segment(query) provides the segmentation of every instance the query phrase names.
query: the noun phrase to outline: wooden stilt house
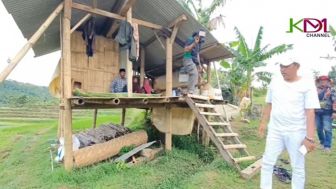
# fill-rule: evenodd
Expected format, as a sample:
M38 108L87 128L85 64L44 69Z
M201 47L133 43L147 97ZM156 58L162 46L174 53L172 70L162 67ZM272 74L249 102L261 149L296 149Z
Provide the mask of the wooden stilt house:
M239 169L239 162L255 159L246 152L246 146L239 141L238 134L233 132L228 121L216 111L214 103L223 103L223 101L212 99L207 96L173 96L173 89L177 80L172 73L182 66L184 41L195 31L202 29L207 30L200 24L175 0L55 0L51 1L43 0L28 0L22 1L2 0L7 9L28 41L0 74L0 82L6 78L29 50L33 48L36 56L41 56L61 49L61 54L58 80L60 92L60 108L59 131L65 140L65 168L68 170L81 165L81 159L85 159L90 163L95 163L96 155L86 156L89 152L93 154L99 149L94 147L81 149L74 152L72 148L72 109L123 108L123 121L124 119L126 108L154 108L153 119L158 118L156 122L159 126L159 130L165 133L165 149L170 151L172 144L172 134L188 132L182 127L196 118L203 129L205 135L218 149L225 160ZM139 61L132 63L129 59L129 50L122 50L114 38L122 21L126 21L134 27L138 25L139 40ZM139 74L141 85L146 75L155 78L163 75L165 79L163 83L165 91L162 96L139 96L132 93L132 78L135 74ZM231 53L214 38L211 34L207 32L206 42L202 45L201 54L202 63L208 66L208 83L210 80L210 65L215 61L232 57ZM126 68L128 95L109 97L98 95L109 92L109 85L118 74L119 68ZM95 33L96 37L93 43L93 56L87 56L86 44L82 37L82 32L84 25L91 18L95 19ZM250 177L257 168L253 166L241 172L244 177ZM74 95L74 88L78 88L82 91L93 94L89 97ZM234 158L233 150L237 150L242 155ZM189 110L189 113L183 110Z

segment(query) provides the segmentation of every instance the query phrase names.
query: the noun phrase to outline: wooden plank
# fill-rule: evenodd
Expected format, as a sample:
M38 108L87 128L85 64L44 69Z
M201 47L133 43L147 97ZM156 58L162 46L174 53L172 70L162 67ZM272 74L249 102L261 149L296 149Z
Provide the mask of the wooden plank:
M225 126L229 125L229 123L223 122L206 122L210 125L213 126L217 125L218 126Z
M209 97L208 96L204 96L191 94L187 94L188 97L195 99L205 100L209 100Z
M234 158L234 160L236 163L240 163L241 162L255 160L255 156L245 156L247 157Z
M240 136L236 133L216 133L215 135L218 137L237 137Z
M35 44L42 35L47 29L53 21L59 14L63 9L64 8L64 4L62 3L60 3L56 8L44 22L32 36L28 41L20 50L15 56L14 58L10 60L10 62L5 69L1 72L0 77L0 82L4 81L13 70L27 53Z
M215 108L215 105L209 104L205 104L195 103L195 106L201 108Z
M94 14L120 20L126 20L126 17L122 16L118 14L113 13L96 8L95 9L89 6L78 3L73 3L72 6L73 8L87 12ZM159 25L149 22L133 18L132 21L133 22L146 27L159 30L163 29L163 27Z
M215 112L200 112L200 114L205 115L215 116L219 116L222 114Z
M259 159L259 160L249 166L245 169L240 172L240 175L245 179L249 179L251 178L259 172L261 168L262 160L263 159Z
M63 28L62 34L62 54L61 73L61 77L63 76L61 87L62 93L63 94L62 99L64 107L63 118L62 123L64 130L64 136L65 146L64 144L65 151L64 164L66 170L71 170L73 167L73 152L72 145L73 147L72 132L72 112L71 108L70 99L72 95L71 70L71 31L71 8L72 0L64 0Z
M244 144L227 144L229 145L224 145L224 149L238 149L244 148L248 147Z
M139 152L144 149L147 148L157 142L155 141L154 141L144 144L141 145L126 153L119 157L114 160L114 162L125 162L126 160Z
M133 17L132 22L137 24L143 26L153 29L160 30L164 29L164 27L160 25L145 21L138 19L134 18Z

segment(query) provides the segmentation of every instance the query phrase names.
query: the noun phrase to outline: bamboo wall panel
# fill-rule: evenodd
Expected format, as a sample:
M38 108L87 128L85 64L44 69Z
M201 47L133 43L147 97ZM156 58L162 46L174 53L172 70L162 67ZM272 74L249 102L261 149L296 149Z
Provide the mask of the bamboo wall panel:
M86 53L86 47L85 42L82 38L81 32L74 32L71 39L72 67L72 83L80 82L82 87L81 89L86 92L108 92L112 81L118 76L119 68L119 45L114 40L105 38L100 36L96 36L93 47L94 51L94 55L92 57L88 57Z

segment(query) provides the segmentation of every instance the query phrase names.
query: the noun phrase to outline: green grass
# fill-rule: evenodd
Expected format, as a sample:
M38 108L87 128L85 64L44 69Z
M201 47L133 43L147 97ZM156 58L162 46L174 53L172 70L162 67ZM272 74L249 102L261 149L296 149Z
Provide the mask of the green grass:
M71 172L66 172L61 165L55 165L55 170L51 171L49 151L50 140L56 139L57 125L56 120L34 121L13 120L0 122L0 189L35 188L111 188L170 189L176 188L187 189L209 188L220 189L254 189L259 187L259 175L248 181L241 179L237 171L227 165L213 150L197 144L195 136L175 136L173 140L175 146L171 152L162 155L149 163L128 168L119 164L114 164L107 162L100 163L94 166L78 169ZM335 150L330 154L324 154L320 149L307 156L307 189L324 188L336 188L336 165ZM257 121L252 121L250 125L234 122L234 128L241 136L241 140L248 145L248 151L259 158L264 150L264 139L259 139L257 135ZM133 131L142 128L144 124L144 113L138 110L131 110L126 113L126 123ZM110 113L104 113L98 116L98 124L111 122L120 123L120 111L114 111ZM73 125L75 132L92 127L92 117L73 120ZM275 189L282 189L290 188L290 186L278 182L274 177ZM286 153L282 157L287 158Z

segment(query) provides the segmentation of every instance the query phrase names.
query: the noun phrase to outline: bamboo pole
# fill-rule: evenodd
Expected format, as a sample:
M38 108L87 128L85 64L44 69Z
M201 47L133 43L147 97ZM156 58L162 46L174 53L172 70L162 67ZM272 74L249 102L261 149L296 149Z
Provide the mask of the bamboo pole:
M5 69L1 72L0 77L0 82L4 81L7 77L13 70L22 59L27 53L35 44L41 36L46 30L63 9L64 6L63 3L60 3L56 8L44 22L39 28L28 41L21 49L16 55L13 59L10 60L10 62Z
M73 147L72 136L72 112L71 108L70 99L72 95L71 76L71 12L72 0L64 0L63 28L62 43L62 63L61 70L63 77L62 82L63 80L62 87L63 93L64 95L62 100L64 107L64 113L62 122L64 130L65 152L64 163L66 170L71 170L73 167L73 152L72 145Z
M87 14L79 21L78 22L71 30L71 34L72 33L80 26L87 20L92 16L89 12L88 14Z
M141 55L140 70L140 87L143 87L145 72L145 48L143 48L145 47L141 48L141 53L140 57Z
M96 128L97 119L98 109L94 109L94 113L93 124L93 128Z
M133 80L132 76L133 64L129 59L129 55L128 51L130 50L127 50L127 55L126 66L127 72L126 70L127 78L127 85L128 93L128 97L131 97L132 95L132 91L133 93L132 88L133 90L132 84ZM131 6L127 12L127 20L131 25L132 23L132 8Z

